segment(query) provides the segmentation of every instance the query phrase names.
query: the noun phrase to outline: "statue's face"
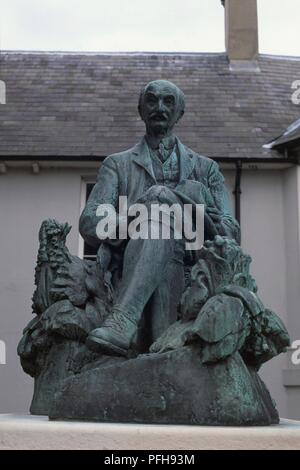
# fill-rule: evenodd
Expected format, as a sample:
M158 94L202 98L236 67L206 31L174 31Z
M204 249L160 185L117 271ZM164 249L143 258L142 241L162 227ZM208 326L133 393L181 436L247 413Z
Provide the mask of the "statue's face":
M158 81L150 83L147 87L141 104L139 110L142 118L146 125L147 133L154 135L166 135L170 133L178 120L179 120L183 113L180 108L178 93L176 87L169 82Z

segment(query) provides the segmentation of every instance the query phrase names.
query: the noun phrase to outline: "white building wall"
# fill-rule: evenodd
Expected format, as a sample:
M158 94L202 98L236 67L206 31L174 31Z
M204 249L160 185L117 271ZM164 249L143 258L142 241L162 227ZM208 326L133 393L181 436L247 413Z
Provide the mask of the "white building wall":
M283 202L283 178L284 172L262 170L260 171L244 171L242 179L241 213L242 247L252 258L252 273L258 285L258 294L265 306L273 310L287 323L285 243L284 213ZM261 374L278 406L281 416L286 418L287 414L286 394L282 382L282 370L285 365L285 355L280 355L262 367Z
M286 171L284 177L284 215L285 225L286 259L287 269L286 274L287 296L288 324L292 345L297 343L297 350L300 346L300 248L300 184L300 167L295 167ZM284 384L286 388L287 398L287 411L289 416L300 419L300 363L296 364L292 361L294 350L291 350L288 355L285 369L283 373ZM300 350L296 358L299 363L300 354Z
M32 380L22 372L16 352L17 344L22 334L22 330L31 318L31 298L34 287L33 279L38 245L38 232L41 222L47 218L55 218L62 222L67 221L74 227L67 240L71 253L78 254L79 237L77 228L81 201L81 175L91 173L91 170L79 169L41 169L40 174L34 175L27 169L9 169L7 173L0 176L0 264L0 340L5 341L7 348L7 365L0 365L0 413L28 411L32 393ZM289 171L292 178L297 169L277 170L244 171L242 178L241 210L242 218L242 245L245 251L253 257L252 272L258 283L260 296L264 303L282 317L285 322L289 325L287 293L288 266L286 262L287 245L285 224L287 207L286 199L293 200L297 196L291 188L288 197L286 186L290 184ZM287 367L287 355L281 355L262 368L262 376L276 401L282 417L293 417L294 404L288 411L287 398L287 390L283 385L282 370ZM234 171L223 171L229 190L232 191L234 184ZM300 329L300 321L294 315L291 325ZM292 309L295 313L295 299ZM298 221L290 230L294 230ZM293 389L293 404L295 394Z
M292 342L300 338L300 242L299 238L300 204L300 168L294 166L283 170L259 170L253 171L245 170L242 175L241 214L242 246L245 251L252 256L252 273L258 283L258 294L266 306L275 311L283 320L288 329ZM280 355L263 366L261 370L261 375L276 402L281 416L300 420L300 366L296 367L291 363L291 353ZM234 172L224 172L228 186L232 190L234 186Z
M28 410L32 392L32 379L23 373L16 352L18 342L22 335L22 330L32 318L31 307L31 299L34 288L34 270L36 262L38 243L38 231L42 221L47 218L55 218L62 222L67 221L74 227L68 238L68 246L74 254L78 249L78 234L77 229L80 206L80 197L81 179L79 171L67 169L43 170L37 175L32 174L30 169L17 170L9 168L7 173L0 176L0 319L0 339L6 342L6 365L0 365L0 412L16 412Z

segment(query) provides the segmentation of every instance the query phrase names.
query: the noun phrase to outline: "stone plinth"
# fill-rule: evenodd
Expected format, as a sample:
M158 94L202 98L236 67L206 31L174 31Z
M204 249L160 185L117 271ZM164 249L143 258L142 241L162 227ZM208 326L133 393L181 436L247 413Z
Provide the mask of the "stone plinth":
M280 424L267 427L217 427L195 426L155 425L145 425L75 422L49 421L47 417L24 415L2 414L0 418L0 450L50 449L125 450L169 450L189 450L254 449L258 450L262 449L300 449L300 421L281 420Z

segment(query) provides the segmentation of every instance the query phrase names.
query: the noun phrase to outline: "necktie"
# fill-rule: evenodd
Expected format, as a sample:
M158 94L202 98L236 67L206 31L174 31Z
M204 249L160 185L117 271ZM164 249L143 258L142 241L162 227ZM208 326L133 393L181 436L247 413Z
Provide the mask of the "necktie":
M169 149L165 148L162 142L160 142L158 151L158 155L161 160L161 161L165 162L170 155L170 153L171 153Z

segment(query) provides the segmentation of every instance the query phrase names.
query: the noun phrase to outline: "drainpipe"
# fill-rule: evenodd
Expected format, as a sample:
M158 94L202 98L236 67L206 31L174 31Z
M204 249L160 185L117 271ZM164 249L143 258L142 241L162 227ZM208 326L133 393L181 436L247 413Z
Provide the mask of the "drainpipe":
M241 186L242 167L242 163L239 159L236 163L235 185L235 187L233 193L235 197L235 217L239 224L240 224L241 220L241 193L242 195Z

